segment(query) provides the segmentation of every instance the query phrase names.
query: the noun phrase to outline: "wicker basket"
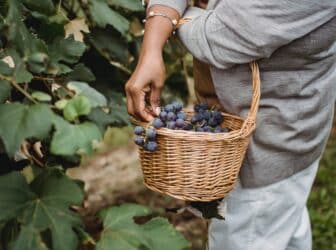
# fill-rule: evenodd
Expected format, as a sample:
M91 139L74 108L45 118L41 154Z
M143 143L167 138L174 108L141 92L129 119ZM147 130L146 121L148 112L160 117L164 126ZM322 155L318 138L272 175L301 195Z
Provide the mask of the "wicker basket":
M231 191L237 179L238 175L249 141L251 134L255 128L255 123L260 97L260 80L259 71L257 63L253 62L250 66L252 73L253 96L250 110L245 120L237 116L223 113L224 119L222 126L233 130L229 133L222 133L218 134L178 130L171 130L164 128L157 130L157 140L159 148L156 152L152 153L139 148L139 152L144 178L144 184L150 189L182 200L193 201L209 201L223 198L227 193ZM144 127L148 124L137 121L133 122ZM186 111L190 117L193 113L190 111Z

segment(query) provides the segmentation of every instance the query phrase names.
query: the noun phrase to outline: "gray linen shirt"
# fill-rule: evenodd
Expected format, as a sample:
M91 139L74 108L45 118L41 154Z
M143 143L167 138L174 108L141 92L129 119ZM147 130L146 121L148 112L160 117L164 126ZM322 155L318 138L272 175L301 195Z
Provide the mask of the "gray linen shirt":
M179 28L179 37L189 51L197 58L209 64L217 95L226 112L245 117L249 109L251 98L251 81L248 63L258 59L261 73L261 97L256 130L252 137L240 174L241 181L244 187L255 187L264 186L284 179L307 167L322 155L331 128L336 96L336 0L238 0L211 0L207 10L189 7L186 0L151 0L150 5L160 4L175 8L181 15L192 16L193 20Z

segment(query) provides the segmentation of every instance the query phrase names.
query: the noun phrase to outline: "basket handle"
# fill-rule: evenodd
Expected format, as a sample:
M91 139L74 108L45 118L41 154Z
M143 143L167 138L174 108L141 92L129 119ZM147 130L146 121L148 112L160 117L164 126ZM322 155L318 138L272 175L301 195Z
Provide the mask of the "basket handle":
M252 97L251 106L246 118L243 124L239 133L242 136L247 136L255 129L256 123L256 118L259 106L260 96L260 87L261 83L260 76L259 67L256 61L254 61L248 64L251 70L252 78ZM192 20L194 18L191 16L189 17L184 17L179 20L177 27L178 28Z
M250 70L251 68L252 80L252 95L251 106L246 118L241 128L240 133L244 136L246 136L250 134L255 128L256 124L256 118L259 107L260 97L260 87L261 83L260 76L259 67L256 61L254 61L249 64Z

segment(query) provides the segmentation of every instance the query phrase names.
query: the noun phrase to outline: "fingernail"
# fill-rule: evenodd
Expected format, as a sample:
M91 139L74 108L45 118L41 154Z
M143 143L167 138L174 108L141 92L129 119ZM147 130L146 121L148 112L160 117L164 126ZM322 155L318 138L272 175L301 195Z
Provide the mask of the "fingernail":
M158 115L159 115L161 110L160 107L156 107L155 111L157 116Z

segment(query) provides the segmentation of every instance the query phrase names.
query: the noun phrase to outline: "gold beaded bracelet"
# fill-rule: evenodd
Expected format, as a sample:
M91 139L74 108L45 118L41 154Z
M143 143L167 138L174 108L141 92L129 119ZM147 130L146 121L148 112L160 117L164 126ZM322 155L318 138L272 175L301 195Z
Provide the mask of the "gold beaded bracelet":
M173 19L167 15L163 13L159 12L150 11L148 15L144 20L143 18L143 23L145 23L151 18L158 16L163 17L169 20L171 23L173 27L173 34L175 34L175 31L177 27L178 23L179 22L175 19Z

